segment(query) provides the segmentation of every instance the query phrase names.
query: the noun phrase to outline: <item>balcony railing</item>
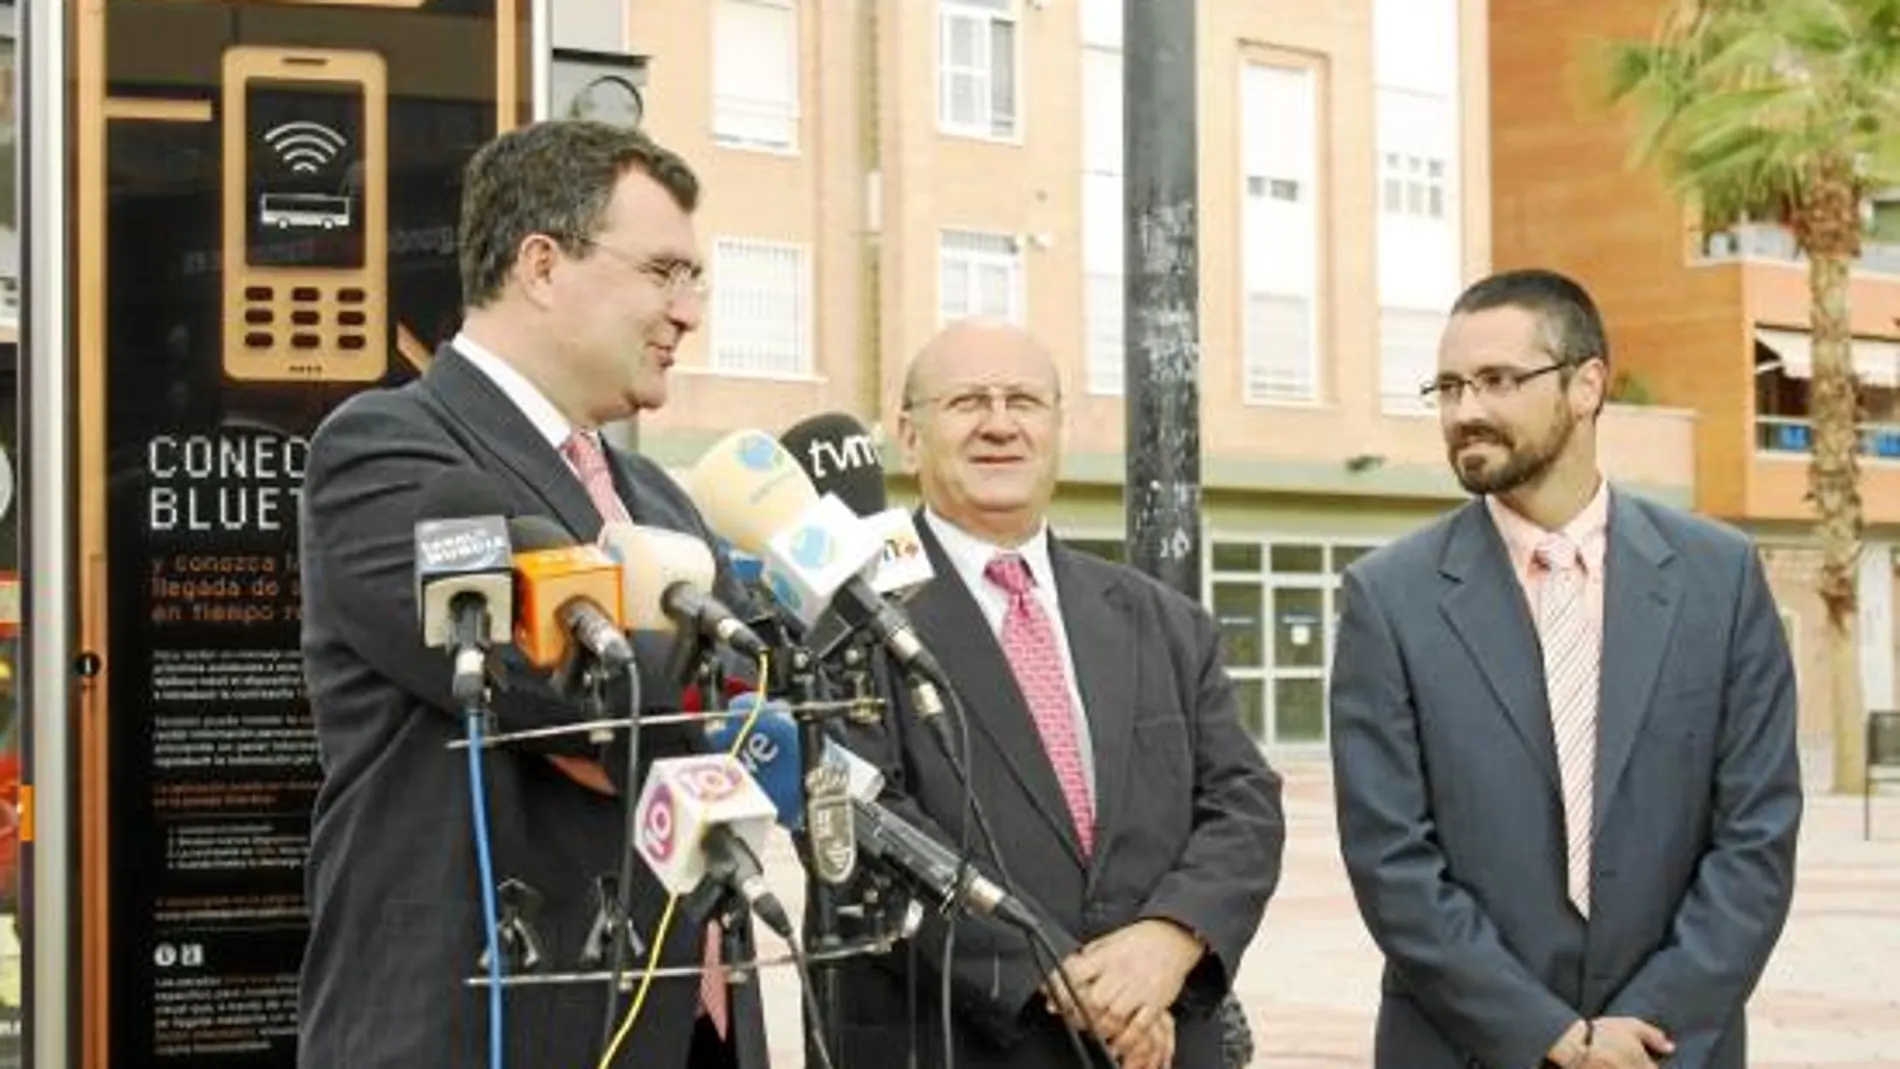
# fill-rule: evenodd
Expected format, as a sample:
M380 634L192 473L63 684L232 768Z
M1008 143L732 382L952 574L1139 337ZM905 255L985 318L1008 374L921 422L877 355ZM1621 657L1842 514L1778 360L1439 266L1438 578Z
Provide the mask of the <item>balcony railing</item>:
M1793 263L1805 261L1789 228L1770 223L1746 223L1704 235L1703 254L1710 259L1748 258L1778 260ZM1867 239L1862 241L1862 252L1856 264L1863 270L1900 275L1900 244Z
M1756 446L1758 451L1768 453L1809 453L1812 447L1812 423L1808 419L1792 417L1761 416L1756 418ZM1860 454L1873 458L1900 460L1900 423L1860 423Z

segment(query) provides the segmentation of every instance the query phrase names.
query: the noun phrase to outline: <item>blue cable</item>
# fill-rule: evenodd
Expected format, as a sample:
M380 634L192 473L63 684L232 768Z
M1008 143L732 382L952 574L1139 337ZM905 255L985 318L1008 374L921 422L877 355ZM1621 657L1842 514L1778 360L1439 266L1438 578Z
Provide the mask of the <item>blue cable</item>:
M482 897L489 968L489 1040L491 1069L502 1069L504 1062L502 1006L502 971L498 929L498 912L495 895L496 887L493 876L482 764L481 730L483 714L479 708L472 705L467 715L468 729L469 779L471 792L473 827Z

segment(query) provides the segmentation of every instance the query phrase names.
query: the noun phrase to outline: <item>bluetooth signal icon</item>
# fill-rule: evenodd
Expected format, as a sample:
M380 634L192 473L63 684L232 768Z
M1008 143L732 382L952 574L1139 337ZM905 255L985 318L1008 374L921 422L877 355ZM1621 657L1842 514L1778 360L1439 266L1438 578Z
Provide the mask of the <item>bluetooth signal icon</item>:
M302 120L280 124L264 133L264 140L274 153L293 171L303 174L315 173L333 161L346 142L344 135L329 127L312 121Z

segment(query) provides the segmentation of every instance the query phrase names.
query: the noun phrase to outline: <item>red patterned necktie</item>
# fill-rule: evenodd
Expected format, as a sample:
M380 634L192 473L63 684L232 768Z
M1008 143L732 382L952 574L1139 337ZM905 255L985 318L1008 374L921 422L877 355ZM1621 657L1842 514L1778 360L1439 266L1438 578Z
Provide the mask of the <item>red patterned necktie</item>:
M562 447L563 454L571 463L604 521L632 523L631 515L615 490L611 473L603 450L591 435L577 430L572 433ZM717 921L709 921L706 927L702 959L703 971L700 982L700 1006L722 1037L726 1035L729 1023L728 993L720 963L721 927Z
M576 430L572 432L562 447L562 453L572 465L604 521L631 523L631 516L615 490L612 475L603 450L591 434Z
M1075 711L1053 625L1033 592L1035 580L1020 555L999 553L985 568L985 577L1009 596L1000 636L1001 645L1042 740L1073 819L1084 856L1093 852L1093 807L1078 740Z

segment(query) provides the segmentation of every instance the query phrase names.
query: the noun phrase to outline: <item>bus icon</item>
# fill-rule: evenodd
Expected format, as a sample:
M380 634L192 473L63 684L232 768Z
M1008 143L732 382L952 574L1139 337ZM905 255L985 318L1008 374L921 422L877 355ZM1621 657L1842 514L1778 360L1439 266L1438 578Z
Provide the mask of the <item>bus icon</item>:
M281 229L304 228L329 230L350 225L352 218L352 197L311 193L265 193L260 196L258 206L260 225Z

